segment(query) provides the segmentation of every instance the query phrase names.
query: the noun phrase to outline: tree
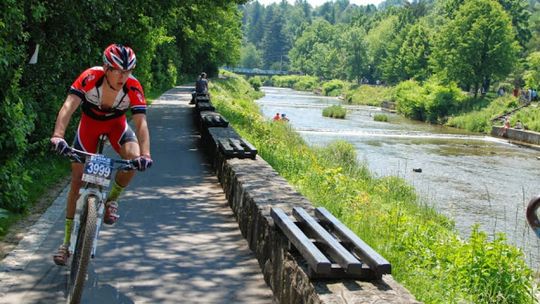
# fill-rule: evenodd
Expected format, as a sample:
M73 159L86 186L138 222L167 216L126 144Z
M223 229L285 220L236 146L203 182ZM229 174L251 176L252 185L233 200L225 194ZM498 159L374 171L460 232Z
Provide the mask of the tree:
M371 31L369 31L366 37L366 41L368 45L368 55L370 59L370 80L382 79L383 75L383 63L389 56L389 50L391 49L395 50L396 48L392 48L390 47L394 40L396 33L398 17L394 15L392 15L380 21Z
M519 47L516 41L509 16L498 2L494 0L477 0L465 2L458 10L454 19L443 26L435 46L432 63L435 70L443 74L449 80L454 80L463 88L467 90L474 89L475 95L481 87L487 92L492 80L502 78L508 75L516 61Z
M322 72L321 69L316 67L322 63L317 61L313 55L316 53L321 56L320 52L330 44L335 38L335 29L328 21L318 18L313 21L312 25L309 26L295 42L289 53L289 57L291 61L291 65L294 70L302 71L306 73L314 75Z
M530 51L540 51L540 3L536 3L532 8L532 13L529 20L529 30L531 31L532 35L532 36L527 45L527 50Z
M404 79L408 79L413 78L419 80L423 80L427 79L430 73L429 66L429 59L431 55L431 33L425 21L419 21L411 27L407 32L407 34L400 48L398 57L400 60L401 66L403 73Z
M246 68L258 68L262 67L262 62L261 57L259 52L256 48L252 43L247 43L246 45L242 46L241 53L240 66Z
M528 56L527 61L528 68L524 75L525 83L527 87L536 89L540 88L540 52L533 52Z
M284 25L285 23L284 14L280 6L283 5L287 5L285 1L279 6L275 4L267 7L266 14L264 37L262 41L263 64L265 68L269 68L274 63L280 63L282 60L282 56L286 55L290 48L289 42L284 32Z
M531 13L527 10L529 5L526 0L498 0L498 1L509 15L513 26L517 33L517 38L521 47L524 47L531 38L531 32L529 28L529 18ZM461 6L467 1L463 0L446 0L440 2L439 7L444 15L452 19Z
M245 34L244 35L247 39L247 41L252 43L256 46L260 46L261 44L264 33L264 17L265 11L264 7L257 1L253 2L253 3L245 5L243 10L244 14L243 22L245 27L244 30Z
M523 49L531 38L531 32L529 28L529 18L531 14L528 9L528 4L526 0L499 0L499 2L503 7L505 11L509 14L512 21L512 26L516 29L517 33L517 40Z
M367 45L365 41L365 30L360 27L348 27L348 30L344 31L341 41L344 42L342 54L345 54L345 62L344 67L348 80L356 80L359 84L366 71L369 60L367 54Z

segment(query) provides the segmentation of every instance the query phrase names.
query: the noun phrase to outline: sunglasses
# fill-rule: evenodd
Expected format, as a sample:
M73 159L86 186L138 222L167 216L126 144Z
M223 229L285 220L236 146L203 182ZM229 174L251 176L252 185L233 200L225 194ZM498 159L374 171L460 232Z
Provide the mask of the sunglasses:
M109 68L108 70L115 75L120 75L124 76L129 75L132 73L132 70L123 70L119 69Z

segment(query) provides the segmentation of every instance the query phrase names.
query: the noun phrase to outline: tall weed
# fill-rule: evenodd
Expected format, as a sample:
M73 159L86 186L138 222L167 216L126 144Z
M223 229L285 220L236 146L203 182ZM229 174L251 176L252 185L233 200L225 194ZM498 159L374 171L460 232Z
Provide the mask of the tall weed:
M236 79L228 79L234 83L235 91L226 90L230 85L218 83L212 88L213 99L220 113L226 116L238 131L258 148L262 157L304 195L317 206L324 206L366 242L392 263L394 277L403 284L421 301L428 303L536 303L531 294L532 276L518 249L507 244L502 237L490 242L483 233L475 231L468 240L462 240L454 229L453 222L425 205L419 203L413 188L399 177L374 177L363 163L358 163L356 152L351 144L344 142L337 142L325 148L310 148L289 125L264 119L255 105L250 99L251 94L238 94L250 85Z

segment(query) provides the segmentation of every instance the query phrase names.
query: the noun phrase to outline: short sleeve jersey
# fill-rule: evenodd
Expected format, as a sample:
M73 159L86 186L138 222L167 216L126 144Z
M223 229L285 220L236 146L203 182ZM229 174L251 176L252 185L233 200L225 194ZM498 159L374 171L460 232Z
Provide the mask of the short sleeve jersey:
M129 108L132 114L146 113L146 102L141 84L136 78L130 75L122 89L117 95L111 109L102 109L102 86L105 79L105 72L103 68L98 66L90 68L83 72L74 82L70 88L69 93L79 96L82 100L82 109L83 113L97 120L107 120L119 117L125 114Z

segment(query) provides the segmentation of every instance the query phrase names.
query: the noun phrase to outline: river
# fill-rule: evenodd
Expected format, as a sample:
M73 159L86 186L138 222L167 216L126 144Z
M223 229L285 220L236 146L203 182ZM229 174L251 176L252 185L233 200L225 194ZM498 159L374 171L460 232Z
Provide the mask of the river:
M341 103L338 98L326 97L284 88L264 87L265 96L257 101L264 116L270 119L277 113L286 113L291 125L310 145L323 146L335 140L344 140L354 145L358 155L358 160L367 164L374 175L381 176L393 175L403 177L414 186L422 201L455 221L457 231L465 238L469 235L473 224L478 223L481 229L492 237L498 232L506 233L508 242L523 250L526 262L537 271L540 264L540 242L526 223L525 210L528 201L540 192L540 151L511 144L504 140L481 134L408 120L398 115L386 112L379 108L367 106L347 106L348 112L345 120L322 117L322 109L328 105ZM389 117L389 122L375 122L372 115L382 113ZM421 174L412 170L421 169Z

